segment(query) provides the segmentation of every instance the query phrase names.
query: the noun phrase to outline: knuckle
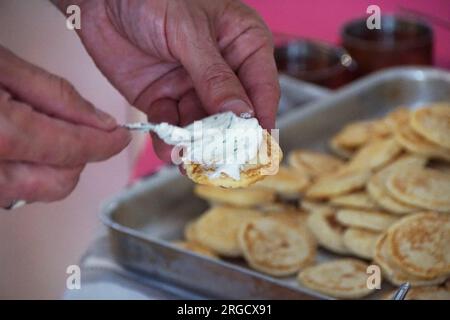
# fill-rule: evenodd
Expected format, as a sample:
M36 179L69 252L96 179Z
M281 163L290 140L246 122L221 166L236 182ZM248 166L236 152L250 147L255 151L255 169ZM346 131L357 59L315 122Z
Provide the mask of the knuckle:
M60 98L63 103L70 101L77 95L77 92L74 86L67 80L63 78L53 75L49 75L52 79L52 80L56 85L58 92L58 94Z
M227 86L230 82L234 80L236 75L234 73L226 64L222 63L216 63L207 67L204 74L204 80L209 90L215 90L223 88Z

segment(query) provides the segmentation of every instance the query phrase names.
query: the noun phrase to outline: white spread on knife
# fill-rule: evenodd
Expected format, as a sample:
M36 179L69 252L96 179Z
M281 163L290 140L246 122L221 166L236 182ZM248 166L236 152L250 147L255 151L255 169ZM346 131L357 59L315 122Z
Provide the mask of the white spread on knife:
M184 128L174 126L167 123L163 123L156 125L151 128L164 142L168 144L182 146L184 150L182 159L184 163L191 162L213 171L209 176L212 179L219 178L222 172L236 180L240 180L240 173L244 165L256 158L263 136L261 127L255 118L245 118L239 117L231 112L226 112L208 117L194 123Z

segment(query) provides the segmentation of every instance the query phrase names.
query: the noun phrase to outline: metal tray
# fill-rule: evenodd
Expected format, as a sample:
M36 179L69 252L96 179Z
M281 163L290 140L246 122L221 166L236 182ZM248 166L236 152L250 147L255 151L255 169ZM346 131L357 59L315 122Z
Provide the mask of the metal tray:
M150 179L137 184L114 199L105 206L101 218L109 228L112 252L119 263L129 269L165 282L191 291L197 295L212 298L251 299L304 299L331 298L299 286L294 278L278 279L251 270L240 260L215 260L180 249L170 244L172 240L181 239L185 224L203 212L207 207L206 203L192 195L193 184L186 178L180 175L176 169L168 169ZM424 102L450 100L450 73L441 69L412 68L396 68L375 74L341 89L333 94L302 108L294 109L280 117L278 124L280 131L280 143L285 153L295 148L307 148L323 150L329 137L349 121L379 116L400 105L416 106ZM317 261L329 260L334 255L321 251ZM375 299L379 296L375 294L370 297Z

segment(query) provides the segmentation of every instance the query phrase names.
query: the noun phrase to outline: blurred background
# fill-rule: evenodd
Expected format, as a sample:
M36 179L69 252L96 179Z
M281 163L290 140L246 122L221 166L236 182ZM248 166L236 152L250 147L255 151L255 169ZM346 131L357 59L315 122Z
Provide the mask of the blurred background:
M78 262L81 256L97 233L102 229L97 215L102 202L122 190L131 180L154 173L162 166L151 150L151 141L138 134L130 146L118 156L106 162L90 165L85 171L75 192L68 198L60 202L46 205L34 204L12 212L0 210L0 298L31 298L35 299L58 298L64 293L67 266ZM119 122L134 121L144 116L129 108L124 100L98 71L80 43L75 33L66 29L63 16L46 0L0 0L0 44L8 48L23 58L71 81L84 97L115 116ZM434 34L433 64L450 70L450 30L444 24L450 20L450 4L448 0L369 1L351 0L333 2L324 0L309 1L289 0L245 0L260 13L276 36L292 39L298 37L318 40L334 45L341 45L340 31L343 25L350 20L366 16L366 10L369 5L376 4L381 8L382 14L392 12L409 12L431 21Z

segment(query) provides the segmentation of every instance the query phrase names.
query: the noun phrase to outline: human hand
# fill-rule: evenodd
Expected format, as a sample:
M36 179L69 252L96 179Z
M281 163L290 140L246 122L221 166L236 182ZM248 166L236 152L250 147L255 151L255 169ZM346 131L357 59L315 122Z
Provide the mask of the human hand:
M255 12L236 0L198 0L86 1L78 0L81 10L81 28L79 34L86 48L99 68L130 103L145 112L151 122L164 122L184 126L207 115L230 110L238 114L248 113L257 117L263 127L269 129L274 127L279 97L279 87L270 32ZM155 150L161 159L169 161L171 148L158 139L154 139ZM59 7L65 11L64 0Z
M129 133L122 129L118 129L114 119L97 109L81 97L68 82L22 60L0 46L0 207L8 207L13 201L21 199L29 202L42 201L47 202L61 199L67 196L76 185L82 170L88 162L106 159L122 150L130 141Z

